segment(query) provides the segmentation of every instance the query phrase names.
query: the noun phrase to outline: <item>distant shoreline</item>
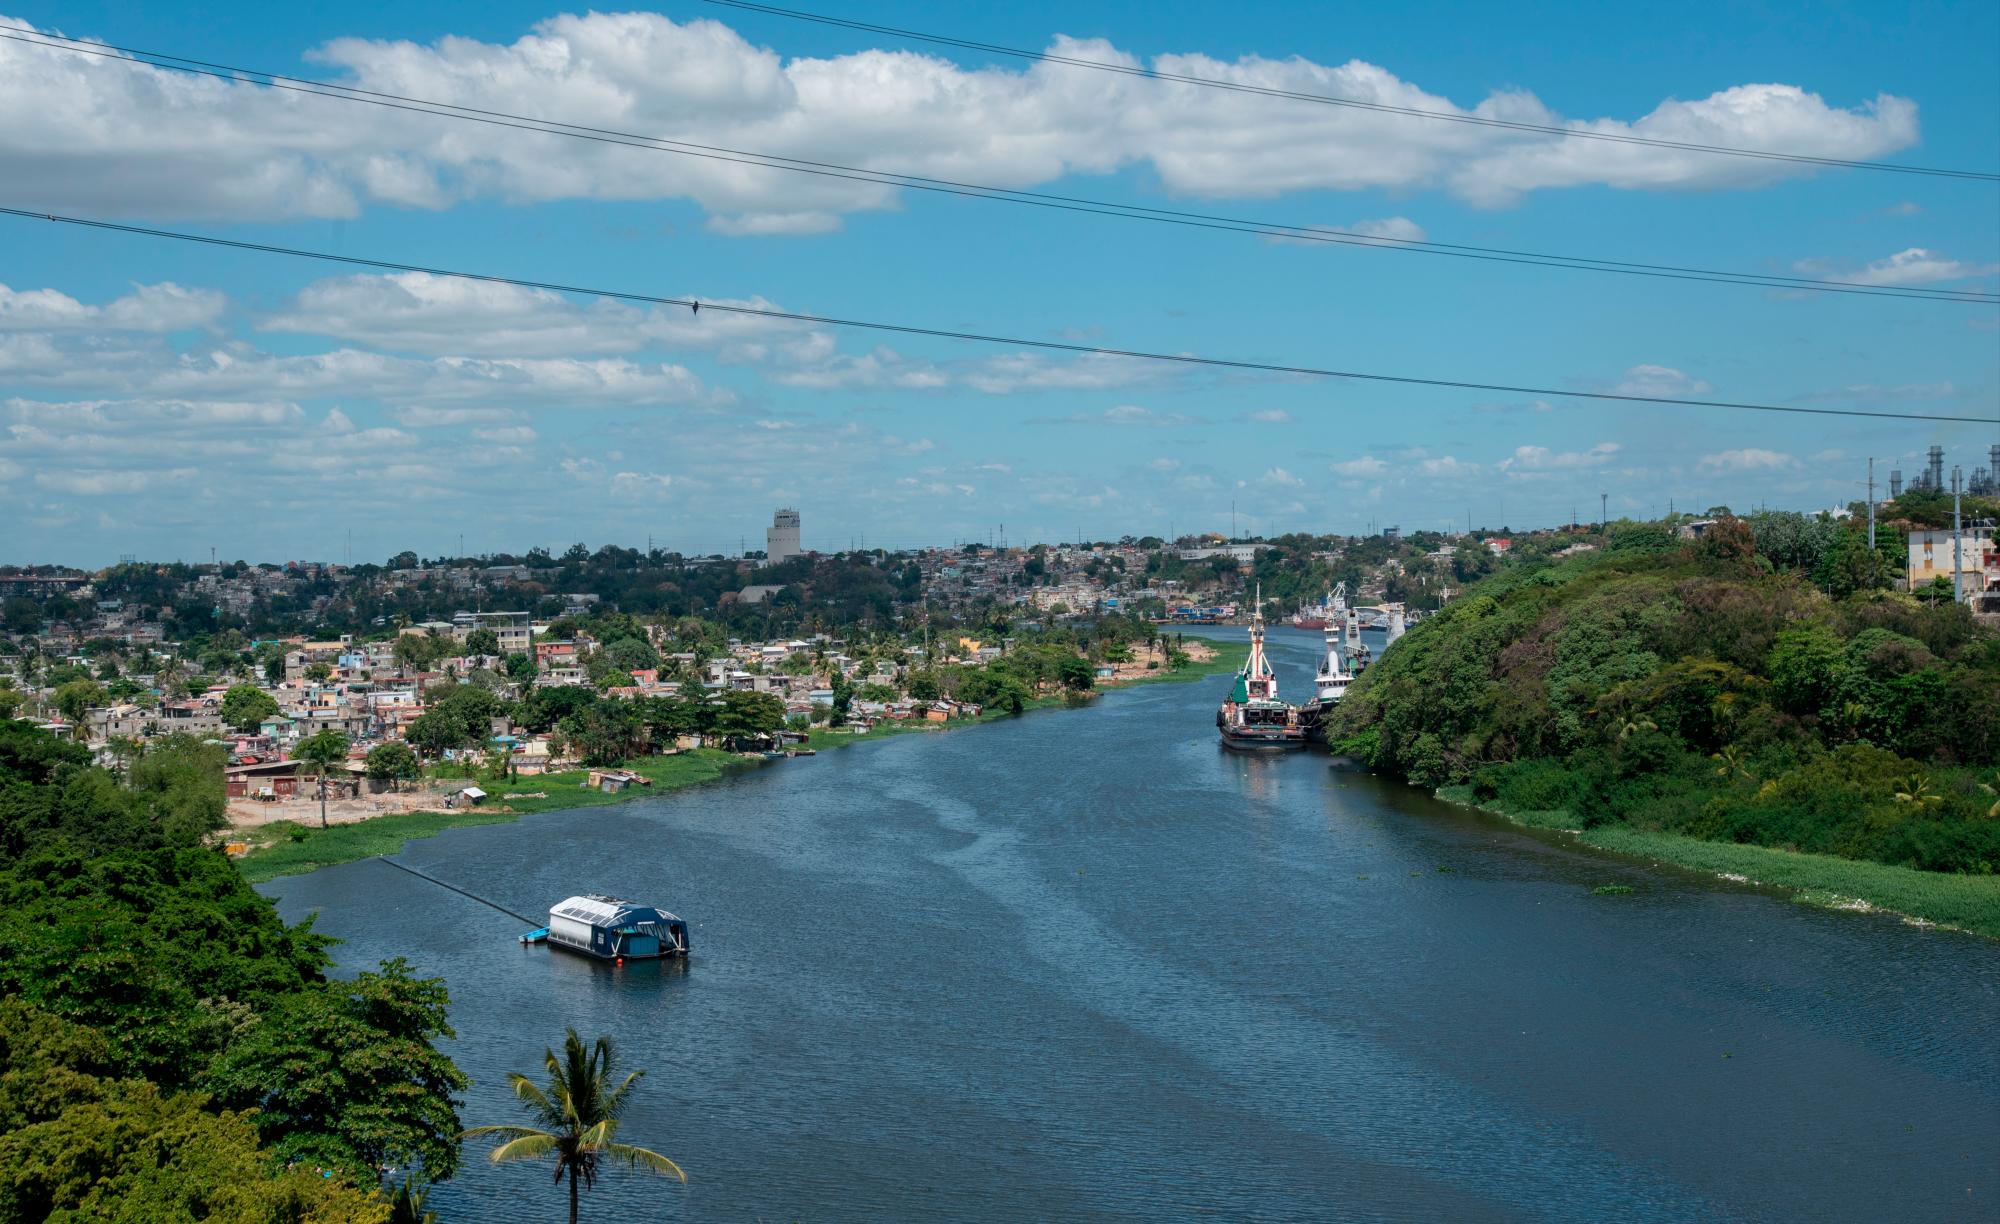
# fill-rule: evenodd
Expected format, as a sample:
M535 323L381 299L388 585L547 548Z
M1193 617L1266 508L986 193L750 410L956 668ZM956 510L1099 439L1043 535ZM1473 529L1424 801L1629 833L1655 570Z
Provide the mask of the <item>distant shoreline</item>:
M373 857L396 855L411 841L427 839L453 828L506 823L528 815L629 802L712 782L763 764L744 755L704 748L667 755L636 758L619 767L651 779L651 785L630 787L613 795L583 788L587 769L519 778L507 783L482 783L494 796L493 804L450 811L426 810L390 813L325 829L282 822L264 826L261 835L272 839L237 859L239 870L252 885ZM1016 716L1003 711L988 711L974 719L938 724L909 720L880 723L859 735L814 729L806 746L819 752L902 735L946 733ZM1195 681L1239 668L1248 648L1234 643L1202 639L1215 655L1182 668L1143 676L1092 692L1093 697L1145 684ZM1063 696L1045 696L1028 702L1023 713L1066 707Z

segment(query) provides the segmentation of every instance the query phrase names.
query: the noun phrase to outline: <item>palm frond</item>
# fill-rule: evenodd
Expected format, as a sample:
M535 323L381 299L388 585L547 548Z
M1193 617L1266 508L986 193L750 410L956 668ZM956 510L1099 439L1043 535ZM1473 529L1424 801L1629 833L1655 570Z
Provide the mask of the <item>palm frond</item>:
M497 1164L518 1160L540 1159L558 1151L560 1144L559 1137L545 1132L531 1132L493 1149L489 1154L489 1162Z
M611 1144L605 1150L606 1155L629 1167L646 1170L664 1176L673 1176L685 1184L687 1177L683 1170L674 1162L665 1156L647 1149L625 1144Z

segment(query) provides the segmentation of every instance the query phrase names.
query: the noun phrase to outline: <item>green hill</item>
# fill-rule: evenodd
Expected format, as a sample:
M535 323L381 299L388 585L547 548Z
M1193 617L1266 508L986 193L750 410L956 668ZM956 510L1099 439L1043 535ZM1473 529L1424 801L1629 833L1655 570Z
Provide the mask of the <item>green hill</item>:
M1912 876L1885 872L1870 901L2000 936L2000 775L2000 633L1978 626L1962 607L1885 591L1885 569L1856 533L1792 516L1727 519L1696 545L1659 526L1616 529L1602 548L1566 558L1527 560L1474 585L1441 613L1419 624L1367 671L1338 710L1330 729L1337 748L1418 786L1443 789L1535 824L1603 831L1593 840L1715 868L1715 852L1673 854L1680 839L1831 857L1826 876L1855 896L1859 863L1914 869L1926 889L1886 884ZM1912 901L1935 890L1959 901Z

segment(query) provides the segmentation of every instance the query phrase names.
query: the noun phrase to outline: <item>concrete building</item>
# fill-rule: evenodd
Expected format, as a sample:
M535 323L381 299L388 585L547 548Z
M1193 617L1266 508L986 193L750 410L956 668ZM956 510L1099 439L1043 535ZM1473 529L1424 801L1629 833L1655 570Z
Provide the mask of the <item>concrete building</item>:
M1960 532L1956 559L1964 592L1969 597L2000 585L2000 557L1992 529L1967 527ZM1947 529L1917 529L1908 536L1908 555L1906 575L1910 589L1914 590L1937 579L1952 580L1954 561L1953 532Z
M781 508L775 512L772 525L767 531L767 563L775 565L803 554L801 543L801 514L796 508Z

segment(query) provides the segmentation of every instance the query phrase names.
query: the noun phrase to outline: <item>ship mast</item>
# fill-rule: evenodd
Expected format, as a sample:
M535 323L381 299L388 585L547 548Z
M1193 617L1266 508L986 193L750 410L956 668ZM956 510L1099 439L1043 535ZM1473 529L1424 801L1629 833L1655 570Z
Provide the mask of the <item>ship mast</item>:
M1266 657L1264 647L1264 625L1261 613L1261 581L1256 587L1256 601L1253 606L1249 628L1250 651L1244 671L1246 693L1250 699L1271 699L1275 697L1274 675Z

